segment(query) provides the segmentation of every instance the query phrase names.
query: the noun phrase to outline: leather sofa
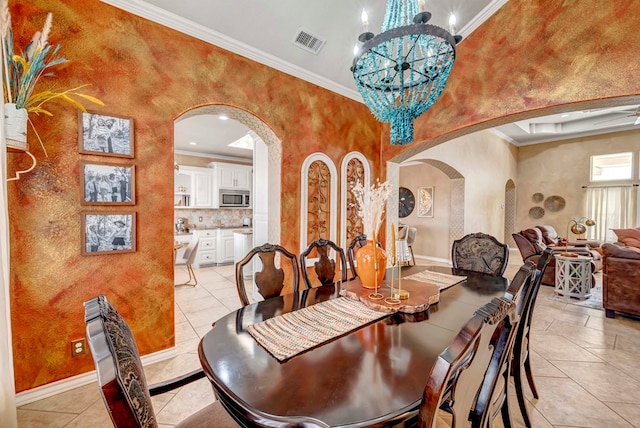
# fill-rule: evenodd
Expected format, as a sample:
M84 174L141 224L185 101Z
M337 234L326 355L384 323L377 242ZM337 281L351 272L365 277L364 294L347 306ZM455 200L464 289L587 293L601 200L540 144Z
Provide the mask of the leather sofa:
M613 318L616 310L622 312L635 315L640 315L640 249L616 244L610 244L606 243L601 246L604 256L603 281L603 306L605 310L606 317Z
M522 256L523 262L531 261L536 264L544 251L547 247L551 248L555 253L572 252L592 257L591 268L592 266L592 274L602 269L602 255L598 251L591 249L588 245L580 246L570 246L565 249L565 244L557 245L547 245L544 241L542 231L538 227L526 229L518 233L511 234ZM555 257L552 257L542 278L542 284L553 286L555 285ZM595 277L592 276L592 286L595 285Z

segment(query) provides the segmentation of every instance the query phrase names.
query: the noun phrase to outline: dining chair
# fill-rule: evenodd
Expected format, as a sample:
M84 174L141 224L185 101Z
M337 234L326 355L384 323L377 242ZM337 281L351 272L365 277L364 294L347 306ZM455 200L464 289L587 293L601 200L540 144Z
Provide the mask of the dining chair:
M282 268L282 262L286 260L290 263L288 272L291 276L292 291L297 297L299 286L299 269L297 257L280 245L267 243L260 246L253 248L243 259L236 263L236 284L238 293L242 307L250 304L246 291L244 280L243 268L248 264L253 262L254 256L258 256L262 264L262 270L254 273L254 282L259 293L266 299L280 295L285 285L285 272ZM276 267L278 263L280 267Z
M310 243L308 247L300 255L300 261L302 276L307 288L312 288L312 281L309 275L309 269L307 266L307 260L314 251L317 255L318 261L314 262L313 266L318 282L322 285L334 283L337 272L336 260L330 257L330 252L333 251L339 259L340 278L342 282L347 282L347 261L344 250L332 241L321 238Z
M500 242L494 237L490 235L482 233L473 233L464 236L463 238L454 241L452 247L452 263L454 268L490 274L497 276L502 276L506 268L508 262L509 252L508 246Z
M178 286L183 285L187 285L196 286L198 283L194 270L192 266L195 260L199 243L199 239L198 235L194 233L183 254L181 258L177 259L175 263L177 265L185 265L189 276L189 278L186 282L174 285Z
M412 258L412 254L408 244L408 238L409 226L405 225L399 225L396 240L396 258L398 266L411 266L410 261ZM412 264L415 265L415 262Z
M514 386L521 414L526 427L531 428L532 426L526 405L526 401L522 376L522 369L524 369L528 382L534 398L538 399L538 394L531 371L529 346L530 340L529 336L532 317L538 292L547 266L553 256L553 250L550 248L546 248L537 263L534 276L530 286L531 290L527 294L517 309L517 313L520 319L519 325L516 334L513 354L512 371L514 379Z
M202 369L196 370L175 379L148 386L135 340L128 325L103 294L84 302L87 338L94 361L101 394L111 419L115 427L127 427L156 428L158 424L150 397L173 390L205 377ZM239 427L218 401L215 401L181 422L175 427L197 427L224 428Z
M508 428L512 426L511 422L508 395L510 373L516 334L520 320L517 314L517 307L523 303L531 291L531 284L537 266L528 262L521 266L511 282L508 289L503 298L514 303L516 309L512 315L504 319L505 326L494 338L493 344L494 348L493 354L474 405L469 417L472 428L484 428L493 426L493 421L501 414L504 428Z
M495 353L494 337L500 337L509 324L508 320L515 316L515 303L507 298L495 298L490 302L477 310L451 343L439 356L429 376L419 409L417 420L408 422L407 426L417 426L418 428L467 427L470 413L486 376L487 371ZM443 409L450 413L453 419L450 426L439 414L439 409Z

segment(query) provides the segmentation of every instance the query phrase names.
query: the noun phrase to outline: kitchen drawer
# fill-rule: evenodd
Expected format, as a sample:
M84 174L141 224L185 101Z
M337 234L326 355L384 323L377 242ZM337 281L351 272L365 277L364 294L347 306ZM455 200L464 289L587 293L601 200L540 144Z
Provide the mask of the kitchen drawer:
M214 229L208 229L204 230L195 230L194 233L195 233L199 236L202 241L203 238L210 237L215 237L216 235L216 230Z
M199 241L199 247L198 251L203 250L201 251L211 250L215 250L216 246L216 240L213 238L200 238Z
M204 265L216 264L216 250L202 250L198 249L196 261L197 267Z

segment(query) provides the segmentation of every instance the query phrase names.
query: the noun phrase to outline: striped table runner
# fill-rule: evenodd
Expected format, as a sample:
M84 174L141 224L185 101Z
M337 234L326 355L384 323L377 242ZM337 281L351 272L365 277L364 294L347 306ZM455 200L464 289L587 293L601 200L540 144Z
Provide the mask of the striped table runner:
M384 317L390 314L371 309L359 301L344 297L340 297L304 308L300 310L288 313L248 326L247 330L257 342L275 357L278 361L284 361L300 353L333 339L373 321Z
M437 285L441 291L452 286L465 280L467 278L464 276L459 276L426 270L403 278L409 279L413 280Z

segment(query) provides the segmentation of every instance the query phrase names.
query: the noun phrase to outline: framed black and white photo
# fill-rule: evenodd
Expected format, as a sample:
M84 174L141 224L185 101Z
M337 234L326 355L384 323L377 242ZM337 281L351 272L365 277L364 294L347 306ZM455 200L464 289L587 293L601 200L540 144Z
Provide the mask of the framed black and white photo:
M90 154L134 158L133 119L94 113L86 113L79 110L79 152L83 154Z
M130 213L83 213L82 224L82 255L116 254L121 253L136 252L136 215L134 211Z
M83 194L81 202L82 205L135 205L135 166L132 164L119 164L84 162L80 162L80 169L81 189L83 189Z
M417 217L433 217L434 215L433 211L434 207L434 187L418 187L418 206Z

